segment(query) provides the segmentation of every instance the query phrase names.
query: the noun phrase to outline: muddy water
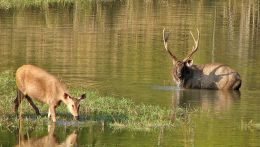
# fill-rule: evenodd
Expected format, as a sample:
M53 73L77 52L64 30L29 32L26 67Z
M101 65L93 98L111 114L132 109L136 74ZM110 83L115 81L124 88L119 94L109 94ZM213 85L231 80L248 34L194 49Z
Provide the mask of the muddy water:
M245 1L241 0L215 1L142 1L98 2L87 2L83 4L78 3L68 8L50 8L0 11L0 72L7 70L15 71L16 68L25 63L35 64L48 70L70 84L87 87L91 89L100 91L103 95L108 95L118 97L124 97L132 99L137 103L147 103L170 107L176 106L185 107L193 107L204 111L194 116L194 126L187 128L178 128L173 133L166 130L148 133L127 131L115 131L108 128L102 128L95 126L87 127L77 130L76 145L105 146L215 146L223 145L230 146L258 146L260 142L260 133L258 129L245 127L249 120L260 124L260 67L260 28L260 5L258 0ZM182 90L176 87L172 81L171 74L171 68L172 64L170 58L163 50L162 35L163 27L171 32L169 42L170 47L178 58L184 58L193 45L189 31L195 32L197 27L201 33L199 49L193 57L195 65L213 62L218 62L227 64L238 71L241 75L243 82L240 92L231 92L200 90ZM0 145L16 145L19 141L18 136L4 130L0 132ZM60 126L54 131L58 137L59 144L66 141L74 131L73 127L68 129ZM41 132L33 132L29 138L37 140L41 136L49 135L47 128ZM24 141L28 143L28 137Z

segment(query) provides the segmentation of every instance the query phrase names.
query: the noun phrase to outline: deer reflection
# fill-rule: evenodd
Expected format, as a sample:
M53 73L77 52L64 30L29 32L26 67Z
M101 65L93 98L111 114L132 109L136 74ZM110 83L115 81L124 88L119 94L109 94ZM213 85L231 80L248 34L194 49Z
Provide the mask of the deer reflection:
M223 91L205 90L179 90L174 92L172 98L172 104L174 109L178 106L183 107L187 107L187 106L195 108L200 108L203 110L209 110L217 112L224 111L228 111L232 107L234 102L240 99L240 92L238 91Z
M221 112L230 111L237 104L239 104L240 95L240 91L226 91L204 90L196 90L186 89L184 90L177 90L173 92L172 99L172 110L173 108L172 120L174 120L177 118L176 115L176 110L180 107L197 108L208 111L209 110L215 112ZM184 146L194 146L195 135L195 131L193 125L188 125L190 124L189 119L187 125L182 125L181 128L183 136L184 144Z
M48 126L48 134L42 137L34 137L25 139L23 136L25 135L20 131L19 132L19 143L15 146L18 147L53 147L74 146L76 145L77 137L76 130L75 130L69 135L66 138L62 143L59 143L59 142L54 133L55 131L55 124L53 124Z

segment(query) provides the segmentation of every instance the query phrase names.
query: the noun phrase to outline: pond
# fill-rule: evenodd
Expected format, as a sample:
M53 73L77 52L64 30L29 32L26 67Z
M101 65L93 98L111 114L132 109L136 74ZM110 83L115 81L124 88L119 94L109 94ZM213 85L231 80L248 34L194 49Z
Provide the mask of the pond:
M117 131L110 128L93 125L80 128L73 126L50 126L49 132L47 127L40 131L24 132L27 136L5 130L0 130L0 145L5 146L17 145L20 139L20 146L27 146L33 143L44 144L44 143L59 144L69 142L79 146L203 146L258 146L260 142L260 129L248 127L249 122L260 123L260 52L260 4L259 0L197 1L160 1L142 0L138 1L124 0L122 1L88 1L83 4L76 2L70 6L62 7L56 6L40 8L36 7L21 9L0 10L0 73L7 70L14 71L23 64L35 64L48 70L70 85L82 86L99 92L103 95L113 96L117 98L127 98L139 103L158 105L164 107L179 107L200 109L204 111L194 115L192 125L188 128L177 128L173 131L162 130L149 132L123 130ZM170 31L169 48L180 58L184 58L191 49L194 44L189 30L195 34L198 27L201 34L199 48L193 58L195 64L202 64L214 62L225 63L240 73L243 82L240 92L217 91L207 90L186 90L180 89L173 83L171 74L172 60L163 48L162 35L163 27Z

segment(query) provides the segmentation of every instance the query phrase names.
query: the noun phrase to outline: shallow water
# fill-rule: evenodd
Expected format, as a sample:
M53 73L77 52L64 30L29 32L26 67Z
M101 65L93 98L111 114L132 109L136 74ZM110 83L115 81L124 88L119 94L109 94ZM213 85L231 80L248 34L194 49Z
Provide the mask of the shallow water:
M203 113L196 114L193 118L195 124L188 128L178 128L173 132L161 131L149 132L115 131L106 127L103 129L98 126L85 127L78 130L76 145L105 146L219 146L258 146L260 142L260 133L258 129L244 127L251 120L256 123L260 123L260 67L260 42L259 38L260 32L260 5L258 0L198 1L139 1L127 1L115 2L111 1L97 2L87 2L83 5L77 3L69 8L50 8L0 11L0 72L8 70L15 71L20 65L28 63L38 65L46 69L71 85L83 86L91 89L100 91L103 95L131 98L137 103L145 103L170 107L176 106L203 109ZM169 42L170 47L179 58L184 58L188 51L192 48L193 44L189 31L195 32L197 27L201 33L199 49L193 57L195 65L213 62L226 63L239 72L243 81L240 93L206 90L181 90L172 82L171 71L172 66L171 59L163 49L162 36L163 27L171 32ZM0 133L0 142L3 146L14 145L19 142L19 137L3 129ZM74 128L58 126L56 132L59 143L64 142ZM32 132L31 137L39 138L40 135L44 136L48 134L47 128L44 132ZM71 130L64 134L59 133L67 129Z

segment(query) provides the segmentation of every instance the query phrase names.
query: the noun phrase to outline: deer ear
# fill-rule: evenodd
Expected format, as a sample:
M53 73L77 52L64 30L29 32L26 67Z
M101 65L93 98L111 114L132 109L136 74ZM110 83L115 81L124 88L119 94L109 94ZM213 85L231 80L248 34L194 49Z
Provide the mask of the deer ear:
M172 60L173 65L177 64L176 63L176 61L174 60Z
M70 98L69 94L65 93L64 94L64 99Z
M82 100L86 98L86 94L82 94L80 98L80 100Z
M191 59L187 60L185 64L187 64L185 65L189 67L193 65L193 61L194 60Z

